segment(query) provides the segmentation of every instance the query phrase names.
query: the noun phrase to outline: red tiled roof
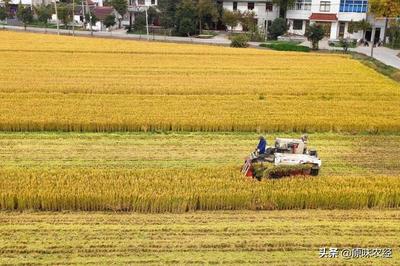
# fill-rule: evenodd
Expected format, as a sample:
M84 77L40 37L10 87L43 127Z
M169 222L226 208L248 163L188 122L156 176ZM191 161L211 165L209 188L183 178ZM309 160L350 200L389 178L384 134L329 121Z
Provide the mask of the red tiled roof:
M93 9L93 12L97 19L102 20L104 20L108 15L113 14L114 8L109 6L105 6L101 7L97 6Z
M311 20L322 21L337 21L338 19L337 15L335 14L317 13L312 13L312 14L309 19Z

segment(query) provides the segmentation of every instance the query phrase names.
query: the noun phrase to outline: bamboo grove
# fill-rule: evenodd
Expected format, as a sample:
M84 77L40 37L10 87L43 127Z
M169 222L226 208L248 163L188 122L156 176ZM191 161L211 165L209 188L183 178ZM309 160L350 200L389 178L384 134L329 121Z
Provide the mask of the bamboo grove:
M80 132L145 131L257 131L374 132L395 132L400 130L400 92L398 84L355 61L345 56L324 54L313 55L297 53L268 51L252 49L240 50L223 47L114 40L78 38L35 34L0 32L0 131L76 131Z

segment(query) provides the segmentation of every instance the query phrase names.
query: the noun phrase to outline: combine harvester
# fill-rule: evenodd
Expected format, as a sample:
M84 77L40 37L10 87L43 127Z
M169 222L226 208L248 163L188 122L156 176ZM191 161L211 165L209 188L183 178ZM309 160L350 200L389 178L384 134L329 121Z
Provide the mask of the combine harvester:
M241 172L246 176L255 178L260 181L263 178L281 178L286 176L305 175L318 176L322 162L318 157L317 151L312 149L308 150L307 147L307 142L308 138L305 134L301 139L296 139L276 138L274 147L269 146L268 145L264 154L260 154L256 151L246 158Z

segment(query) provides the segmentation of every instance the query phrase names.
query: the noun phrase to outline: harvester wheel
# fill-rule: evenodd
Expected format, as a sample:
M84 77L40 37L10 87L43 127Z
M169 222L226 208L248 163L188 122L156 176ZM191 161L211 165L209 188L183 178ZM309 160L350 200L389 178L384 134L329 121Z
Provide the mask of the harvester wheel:
M319 168L311 168L311 173L310 171L311 176L318 176L319 172Z

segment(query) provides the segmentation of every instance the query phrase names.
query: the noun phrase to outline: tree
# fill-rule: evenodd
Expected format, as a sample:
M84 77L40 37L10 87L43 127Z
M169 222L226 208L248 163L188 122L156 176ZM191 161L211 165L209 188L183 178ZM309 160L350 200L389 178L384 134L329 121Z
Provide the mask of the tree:
M85 20L91 24L89 25L93 25L92 26L96 24L98 21L97 17L92 13L91 14L87 13L85 15Z
M111 14L107 16L106 16L103 22L106 28L110 28L109 29L111 32L112 28L116 23L115 21L116 19L115 15Z
M388 19L394 17L392 18L399 17L400 15L400 2L399 0L393 1L395 0L370 0L369 2L370 6L369 11L372 14L376 17L384 17L385 19L385 23L384 38L383 42L386 43L386 39L388 26Z
M203 23L206 18L210 18L212 22L217 23L219 18L219 13L217 7L214 2L213 0L198 0L198 2L196 6L197 18L198 18L199 34L203 33L202 32Z
M248 46L248 41L249 41L248 37L244 34L238 34L240 35L233 36L231 40L231 45L229 46L236 48L247 48Z
M133 27L135 32L136 31L143 32L146 28L146 17L145 12L135 12L134 15L135 19Z
M225 9L224 9L223 13L222 18L223 23L231 28L231 32L233 32L233 29L238 25L240 18L240 14L237 12L233 11L233 12L229 10Z
M323 39L325 35L325 31L322 25L314 23L314 24L309 25L306 30L305 35L308 39L310 42L311 40L313 50L318 50L319 46L319 41Z
M363 40L364 42L365 38L365 35L367 30L371 28L372 26L367 20L363 19L363 20L356 22L355 23L352 19L349 23L348 26L348 32L352 34L361 30L363 33L362 41Z
M393 22L390 26L388 34L389 36L389 40L390 46L394 49L400 48L400 22L396 21L397 22Z
M65 4L59 4L57 7L58 17L59 21L60 19L64 25L65 29L67 29L68 25L72 20L72 16L71 15L72 11L69 5Z
M159 0L158 3L158 7L161 12L160 15L160 24L165 28L175 28L176 24L176 15L177 7L180 3L180 1L174 0Z
M179 35L185 36L189 36L195 33L196 29L196 27L194 21L196 21L197 17L196 16L196 7L191 0L183 0L179 5L177 8L176 17L176 25L177 29L176 30Z
M7 19L7 15L6 8L4 7L0 7L0 21L5 21ZM5 28L4 24L3 26L3 30Z
M154 25L155 22L159 16L159 12L158 11L155 7L151 6L150 6L147 11L148 15L148 24L150 25Z
M247 31L256 32L257 28L255 13L252 11L246 11L242 13L240 17L240 21L244 30Z
M352 42L354 41L349 38L340 38L339 41L339 46L343 48L344 53L347 53L348 50L352 44Z
M4 8L6 13L6 17L7 19L10 15L10 6L11 0L3 0L2 2L4 3Z
M287 24L285 19L281 18L276 18L272 23L270 27L269 28L269 33L271 38L275 40L278 38L276 37L283 35L287 30Z
M279 6L280 8L280 16L281 18L285 18L286 16L286 11L295 4L296 0L273 0L273 3Z
M43 4L34 8L37 15L38 21L42 23L45 27L45 28L47 32L48 22L52 16L52 10L51 5L43 5Z
M7 16L7 13L5 7L0 7L0 21L2 21L6 20Z
M128 9L128 1L124 0L112 0L111 3L111 4L114 8L119 14L118 20L119 24L118 23L118 28L121 28L122 19L125 14L127 13Z
M21 3L18 5L17 18L24 24L24 28L26 31L27 24L31 23L33 20L33 14L31 9L30 6L28 6L24 7Z

